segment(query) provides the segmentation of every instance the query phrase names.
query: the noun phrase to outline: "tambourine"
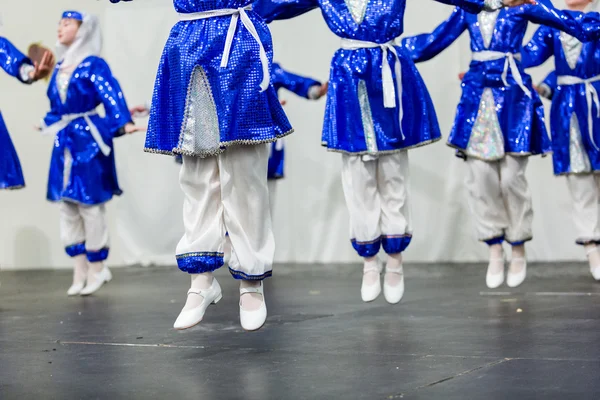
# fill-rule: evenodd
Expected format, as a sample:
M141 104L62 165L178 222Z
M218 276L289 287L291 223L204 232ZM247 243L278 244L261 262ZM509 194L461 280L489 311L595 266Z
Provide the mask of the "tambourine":
M34 43L29 46L28 51L28 56L31 60L31 61L35 63L40 64L44 55L48 51L52 56L52 65L51 67L42 79L48 80L48 79L54 68L55 58L51 50L45 47L38 43Z

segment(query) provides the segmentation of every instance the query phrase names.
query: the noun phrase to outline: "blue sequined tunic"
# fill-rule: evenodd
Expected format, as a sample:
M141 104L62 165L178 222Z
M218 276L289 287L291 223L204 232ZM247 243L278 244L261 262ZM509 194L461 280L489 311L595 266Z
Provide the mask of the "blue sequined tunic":
M61 119L88 113L86 117L81 116L74 118L62 129L56 133L51 157L47 193L47 199L51 201L69 201L87 205L97 205L108 201L114 196L122 193L118 183L113 144L113 138L123 132L121 128L132 120L123 94L118 82L113 76L108 65L102 58L91 56L86 59L64 80L58 64L52 76L47 93L50 100L51 109L44 119L44 130L51 130L61 124ZM101 117L93 112L100 105L104 106L105 116ZM97 139L92 135L92 129L85 118L93 124L101 138Z
M25 183L19 159L1 114L0 112L0 189L16 189L24 187ZM5 70L8 74L22 81L20 74L20 69L23 64L27 64L31 65L31 61L8 41L5 37L0 37L0 67Z
M549 0L539 0L538 4L502 9L495 12L483 12L478 15L456 8L448 19L433 32L403 39L403 46L415 61L424 61L430 59L445 49L467 29L470 35L473 60L462 82L463 91L452 130L447 143L473 157L491 161L503 158L505 154L524 155L546 153L552 149L545 125L543 104L532 87L531 78L526 74L519 60L523 40L529 21L546 24L565 30L586 40L597 34L598 24L593 19L585 26L578 20L553 8ZM503 76L506 67L507 73Z
M402 34L406 0L258 0L254 9L268 21L293 17L319 7L329 28L346 43L335 54L331 64L330 83L325 114L322 142L330 151L358 154L378 154L395 152L437 141L441 136L434 107L424 83L413 62L403 49L391 43ZM443 0L442 3L466 6L471 12L479 12L483 6L483 0ZM388 79L387 104L384 100L384 78L382 73L384 54L391 72ZM370 42L372 47L366 47L365 42ZM402 76L399 83L398 71ZM354 41L360 41L357 47Z
M321 83L313 79L297 75L289 72L284 69L277 63L273 63L271 71L271 82L277 93L282 88L290 91L301 97L309 98L309 90L315 86L321 86ZM268 167L268 179L280 179L284 177L285 155L285 150L282 139L272 143Z
M600 40L584 43L569 35L548 27L540 27L531 41L523 49L523 66L528 67L540 65L553 55L555 62L555 70L544 82L552 99L552 105L550 119L551 127L554 173L558 175L600 172L600 151L597 146L600 146L600 122L597 95L600 91ZM565 11L576 18L581 19L586 15L582 12Z
M291 133L292 128L277 98L275 90L271 85L261 92L261 83L264 77L263 69L269 70L270 66L263 66L261 62L259 40L266 53L265 61L272 62L272 41L267 25L256 13L248 9L252 0L174 0L175 10L184 15L228 9L245 8L244 12L256 31L259 41L253 36L241 17L236 24L230 53L225 66L222 66L226 45L226 39L233 15L214 16L209 18L178 22L173 28L162 55L155 84L145 151L166 154L178 154L205 157L220 153L228 146L239 144L255 144L272 142Z

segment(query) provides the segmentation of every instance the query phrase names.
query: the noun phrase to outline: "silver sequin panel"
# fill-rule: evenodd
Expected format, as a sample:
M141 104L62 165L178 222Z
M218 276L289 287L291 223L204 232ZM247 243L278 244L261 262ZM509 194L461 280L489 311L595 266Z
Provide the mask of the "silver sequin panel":
M497 160L502 159L505 155L503 134L499 122L493 93L491 88L486 88L482 95L476 121L473 127L467 149L467 155L484 160Z
M68 90L72 72L60 70L57 75L56 82L57 88L62 102L65 103L66 101Z
M367 150L370 153L377 153L378 149L373 120L366 84L364 80L359 80L358 85L358 98L361 111L361 115Z
M591 172L591 165L583 144L579 123L575 113L573 113L571 117L570 126L570 143L569 147L570 163L570 173L584 173Z
M582 43L576 38L566 33L562 32L560 34L560 39L563 51L568 64L571 69L575 69L578 63L583 47Z
M360 25L363 21L366 13L366 9L369 2L369 0L344 0L352 16L352 17L356 24Z
M208 154L214 154L219 151L221 141L219 124L216 107L209 82L206 73L202 67L198 66L193 71L188 88L184 118L178 149L185 154L201 156L205 156Z
M486 48L490 47L493 36L495 29L497 20L500 10L495 10L497 11L485 12L486 11L478 13L478 20L480 31L484 40L484 44Z

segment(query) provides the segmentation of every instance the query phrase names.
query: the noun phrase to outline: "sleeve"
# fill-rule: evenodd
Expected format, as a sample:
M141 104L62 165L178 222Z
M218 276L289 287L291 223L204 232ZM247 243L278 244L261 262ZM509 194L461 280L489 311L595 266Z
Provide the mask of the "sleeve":
M257 0L253 5L253 11L257 12L267 23L269 23L275 20L290 19L296 17L319 7L319 4L317 0Z
M465 11L459 8L455 8L450 17L436 28L432 33L426 34L422 34L402 39L402 46L405 50L415 62L421 62L429 60L436 56L452 44L468 27L465 17Z
M25 83L29 83L23 73L22 66L32 66L33 64L29 58L22 53L9 41L3 37L0 37L0 65L5 72Z
M555 90L558 85L557 80L557 75L555 71L552 71L539 85L539 91L541 96L550 100L552 100Z
M523 11L524 17L529 21L561 30L575 37L583 42L587 42L600 39L600 19L598 13L578 14L559 10L555 8L549 0L537 0L537 5L523 5Z
M524 68L529 68L541 65L554 54L554 37L552 28L545 26L541 26L535 33L532 39L522 48L522 58L521 62Z
M282 87L292 92L301 97L308 98L310 89L315 86L321 86L321 83L311 78L300 76L289 72L285 70L278 64L274 63L272 70L272 82L275 87L278 88Z
M92 83L98 96L104 107L105 111L105 115L104 119L107 123L115 136L120 136L124 134L123 127L129 123L133 123L126 100L119 83L112 73L108 65L103 59L97 58L94 62L95 64L92 79Z
M480 12L484 9L484 5L491 9L493 9L492 3L498 3L497 1L483 0L435 0L441 3L455 6L461 8L470 13L476 14ZM501 0L498 4L502 4Z

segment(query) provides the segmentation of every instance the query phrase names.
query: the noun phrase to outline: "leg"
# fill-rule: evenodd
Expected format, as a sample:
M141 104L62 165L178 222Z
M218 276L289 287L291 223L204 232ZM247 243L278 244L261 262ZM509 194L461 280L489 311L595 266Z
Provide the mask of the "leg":
M384 294L387 301L392 304L399 303L404 293L404 279L402 261L402 253L410 243L412 236L412 231L410 202L409 163L407 151L386 156L381 156L379 160L377 179L382 211L381 216L382 245L388 256L384 281Z
M83 295L89 295L95 292L102 287L104 283L108 282L112 279L112 275L104 263L108 256L109 250L108 242L109 242L108 226L107 225L105 204L94 206L79 206L79 212L83 220L86 238L86 248L87 258L90 266L86 286L81 293Z
M483 241L489 245L490 257L486 278L486 283L489 288L497 288L504 282L504 257L502 247L505 231L508 226L508 216L502 198L499 168L498 162L488 162L468 157L467 162L468 171L465 183L469 194L468 199L471 212L474 216L475 224L479 240Z
M65 246L65 249L68 255L73 258L74 266L73 282L67 293L69 296L78 295L84 287L88 271L88 265L86 257L85 242L85 233L83 221L80 215L78 206L75 203L65 202L60 203L60 227L61 239Z
M252 145L250 146L237 146L229 148L219 156L219 164L221 187L221 194L224 210L224 220L232 246L232 256L229 264L230 272L234 278L240 280L240 319L243 328L247 330L258 330L265 322L267 313L262 280L271 276L275 249L275 242L272 230L267 172L269 149L268 145Z
M599 197L598 178L593 175L568 175L567 182L573 203L573 217L577 233L577 243L584 246L589 261L591 273L600 281L600 254L596 244L600 242L600 226Z
M212 275L213 271L221 267L224 262L225 229L223 223L223 207L221 201L221 190L219 176L218 157L203 158L183 156L183 162L180 172L180 185L184 194L183 216L184 224L184 234L176 249L178 267L182 271L191 275L191 284L186 303L174 325L174 329L186 329L196 325L201 321L208 306L219 301L222 296L220 287Z
M361 290L362 299L366 302L375 300L381 292L380 274L381 270L377 257L381 244L381 232L380 228L381 210L381 204L377 186L377 171L379 160L364 161L362 156L342 154L342 181L345 198L350 218L350 234L353 247L360 256L364 258L363 279Z
M269 200L271 216L273 220L275 207L277 189L278 183L278 179L269 179L268 182Z
M506 239L512 246L512 255L508 273L507 281L508 287L517 287L523 282L526 276L526 267L525 248L524 243L532 239L532 232L533 210L532 206L531 193L525 174L528 161L528 157L518 157L507 155L500 163L500 169L502 194L508 215L509 219L509 226L506 232Z

